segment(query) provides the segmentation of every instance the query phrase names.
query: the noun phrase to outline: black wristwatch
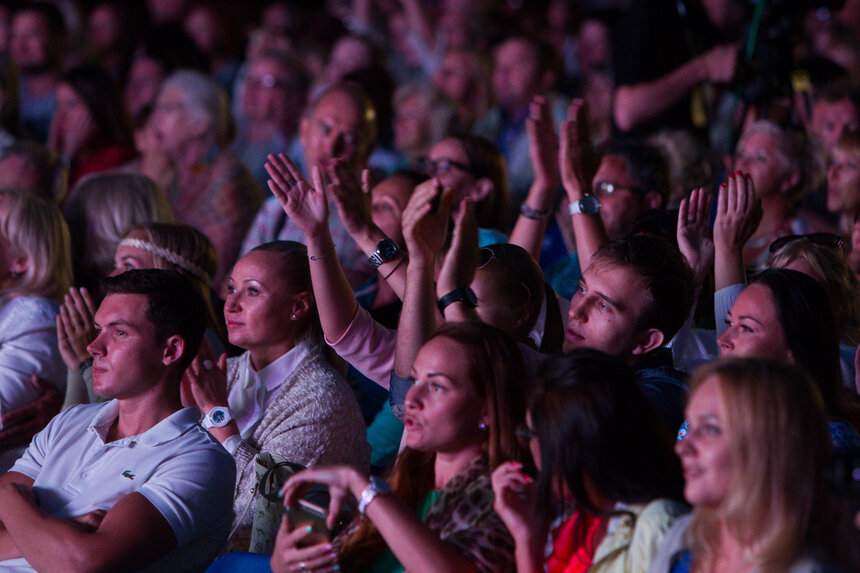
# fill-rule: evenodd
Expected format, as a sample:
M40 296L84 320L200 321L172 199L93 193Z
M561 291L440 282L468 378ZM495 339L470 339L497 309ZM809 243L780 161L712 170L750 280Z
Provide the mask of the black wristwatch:
M398 257L401 253L400 249L395 241L389 238L385 238L377 243L375 252L367 259L368 263L375 268L377 268L384 263L392 260Z
M470 287L466 286L457 288L441 297L437 302L437 306L440 312L444 314L444 309L454 302L462 302L472 308L477 307L477 298L473 290Z
M597 214L600 210L601 204L597 198L592 195L585 195L579 200L569 204L569 215L586 214L590 215Z

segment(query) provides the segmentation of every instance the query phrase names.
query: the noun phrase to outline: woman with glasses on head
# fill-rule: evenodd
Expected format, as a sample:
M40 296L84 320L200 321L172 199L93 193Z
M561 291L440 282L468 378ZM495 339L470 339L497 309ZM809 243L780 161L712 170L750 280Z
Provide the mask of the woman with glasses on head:
M542 367L526 415L526 425L518 429L518 435L527 442L539 472L536 483L518 463L505 463L492 474L496 510L514 537L517 573L607 572L645 573L660 542L676 517L683 513L681 467L672 451L672 436L637 384L634 373L622 361L594 350L582 349L563 357L549 359Z

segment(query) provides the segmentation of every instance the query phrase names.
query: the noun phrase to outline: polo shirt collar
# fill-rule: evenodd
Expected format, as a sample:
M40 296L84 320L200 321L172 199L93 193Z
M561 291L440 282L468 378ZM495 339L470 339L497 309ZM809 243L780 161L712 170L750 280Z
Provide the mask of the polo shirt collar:
M131 436L107 444L125 447L137 443L149 446L156 446L170 441L185 433L199 421L199 410L195 408L182 408L161 421L142 434ZM97 411L88 427L88 431L95 433L104 444L107 433L119 414L119 401L115 399L107 403Z

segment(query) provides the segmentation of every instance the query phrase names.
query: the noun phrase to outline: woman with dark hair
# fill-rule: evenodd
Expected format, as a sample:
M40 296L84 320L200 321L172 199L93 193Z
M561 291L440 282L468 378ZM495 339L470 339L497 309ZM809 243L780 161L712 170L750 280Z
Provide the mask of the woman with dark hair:
M272 571L323 570L367 571L458 572L511 572L513 543L493 507L490 471L506 460L526 462L527 454L514 437L514 427L523 420L524 400L523 392L524 368L517 344L501 331L483 323L447 324L435 333L420 350L411 371L415 381L406 398L406 450L401 454L389 478L391 485L347 467L311 468L292 477L283 490L285 502L290 507L305 488L314 483L327 484L332 495L328 524L332 526L342 501L349 495L361 500L358 519L330 545L323 543L300 548L303 540L314 535L303 527L290 532L290 523L281 528L272 561Z
M536 485L517 463L502 464L493 474L496 509L515 539L517 572L645 572L665 532L685 509L681 503L683 482L680 465L672 452L671 434L638 386L633 371L621 361L595 350L584 349L544 362L526 417L526 425L517 431L527 441L540 472ZM548 532L550 541L543 552Z
M131 160L135 155L130 123L118 88L108 73L98 66L87 65L74 68L64 73L56 89L57 108L52 121L48 146L62 157L70 165L69 182L71 186L85 175L116 167Z
M437 178L441 184L454 190L453 205L459 205L463 197L470 197L474 206L478 225L484 235L493 234L493 240L485 240L483 236L479 237L481 244L508 240L503 234L508 232L509 222L509 190L504 158L495 144L485 138L469 134L461 134L448 137L433 145L428 156L424 161L424 166L429 176Z
M728 328L718 340L721 356L750 357L766 358L802 367L811 375L824 399L834 438L838 447L843 439L860 446L860 441L855 432L860 425L860 413L856 398L851 396L841 383L839 355L839 331L824 287L817 281L804 273L788 269L768 269L759 274L738 296L726 318Z
M237 460L237 477L234 501L234 521L231 548L248 551L257 497L255 459L260 452L272 452L303 466L340 463L364 472L369 465L369 448L366 443L364 423L353 393L341 375L326 359L311 282L307 249L298 242L278 241L260 245L238 260L229 276L224 310L229 342L247 351L238 357L228 359L224 354L218 360L205 345L187 372L187 386L182 396L186 406L198 406L204 414L203 425Z

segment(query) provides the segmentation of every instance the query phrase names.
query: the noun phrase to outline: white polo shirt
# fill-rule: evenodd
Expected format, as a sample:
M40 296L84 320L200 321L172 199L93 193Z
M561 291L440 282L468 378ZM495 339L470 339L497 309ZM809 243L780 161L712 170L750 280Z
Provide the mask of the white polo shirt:
M183 408L141 434L106 443L105 436L118 414L119 403L115 400L107 403L80 405L67 409L52 420L45 429L34 437L23 457L11 469L35 479L34 489L43 512L59 518L77 517L97 509L108 510L123 497L136 492L146 497L168 521L177 538L177 549L146 569L154 571L193 571L205 569L225 545L232 517L232 499L235 480L235 461L198 422L201 413L195 408ZM0 571L33 571L23 558L0 562Z

